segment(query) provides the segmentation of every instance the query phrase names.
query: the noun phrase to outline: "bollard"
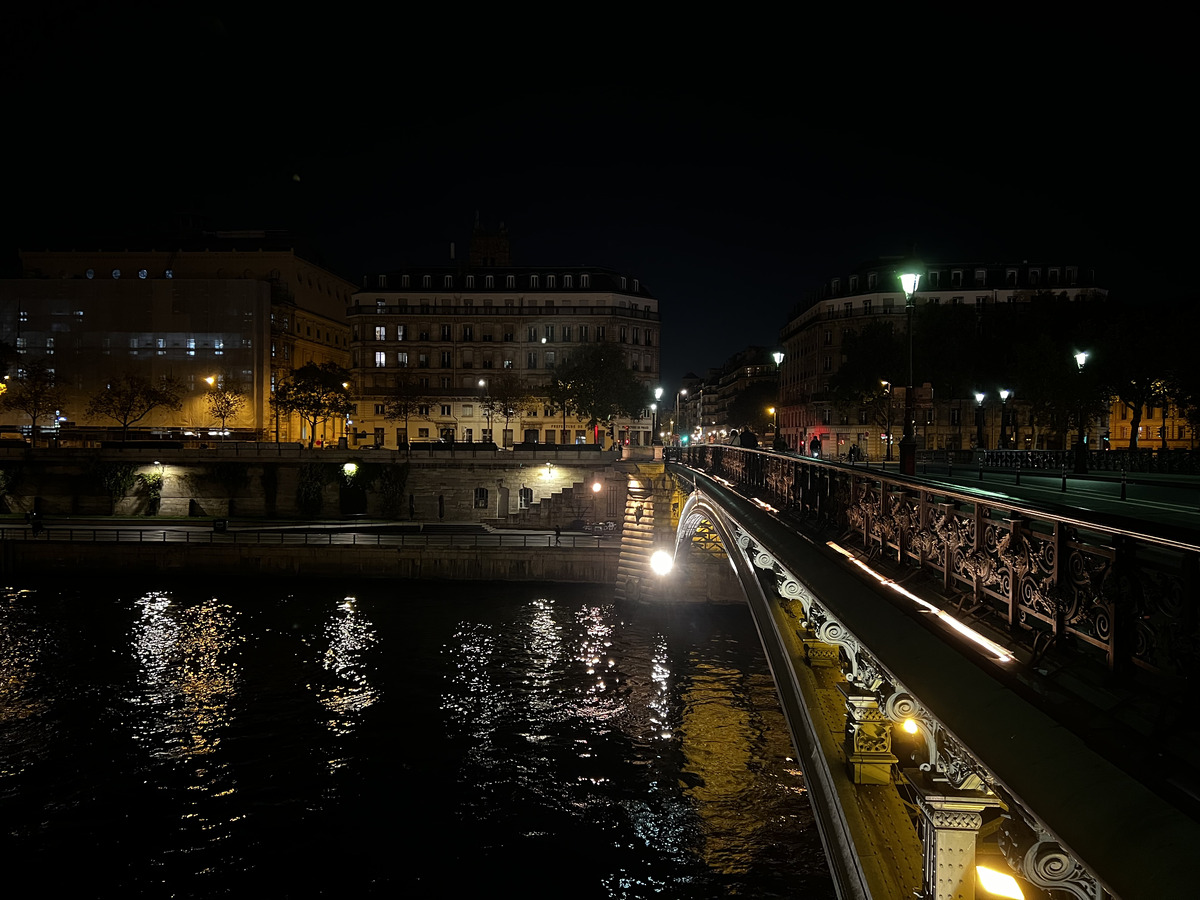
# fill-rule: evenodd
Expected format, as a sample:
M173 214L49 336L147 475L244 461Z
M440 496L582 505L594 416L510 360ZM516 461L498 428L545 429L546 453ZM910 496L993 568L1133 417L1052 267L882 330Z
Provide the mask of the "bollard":
M1121 476L1121 486L1120 499L1124 502L1127 498L1126 473L1124 469L1122 469Z
M1066 468L1064 465L1062 468L1062 477L1061 492L1066 492L1067 486Z

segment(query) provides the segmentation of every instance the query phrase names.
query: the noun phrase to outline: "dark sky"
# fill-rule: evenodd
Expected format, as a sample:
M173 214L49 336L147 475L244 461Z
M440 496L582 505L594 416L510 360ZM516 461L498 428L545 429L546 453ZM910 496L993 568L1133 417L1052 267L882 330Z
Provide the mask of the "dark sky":
M748 344L773 344L788 312L818 281L876 256L909 253L941 261L1051 260L1095 265L1114 286L1132 290L1148 254L1189 250L1194 183L1187 154L1187 84L1154 60L1137 63L1114 52L1118 28L1047 32L1045 26L915 28L910 50L859 34L782 31L782 23L662 23L581 28L568 22L455 29L447 23L352 20L333 11L277 19L231 7L163 7L135 3L96 9L68 4L4 15L5 180L4 255L9 266L16 246L82 244L85 237L153 234L183 213L203 215L212 228L287 228L316 246L331 269L358 283L365 272L445 260L452 240L463 253L477 211L485 224L506 223L518 265L604 265L640 278L659 298L664 322L663 381L671 387L687 369L702 374Z

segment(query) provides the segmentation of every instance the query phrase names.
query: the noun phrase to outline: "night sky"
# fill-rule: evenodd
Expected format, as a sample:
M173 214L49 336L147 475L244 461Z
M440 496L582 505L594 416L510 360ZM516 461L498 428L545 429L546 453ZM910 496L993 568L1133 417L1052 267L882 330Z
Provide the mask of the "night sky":
M1190 252L1195 186L1187 151L1194 102L1172 50L1159 46L1148 62L1116 48L1143 47L1136 23L1075 23L1058 34L1042 23L918 23L902 48L883 21L874 37L838 28L800 33L769 22L661 22L475 21L467 9L449 13L470 22L354 20L329 10L277 19L231 7L160 8L149 4L117 4L105 11L50 3L34 12L3 13L5 129L3 264L11 273L15 247L74 246L169 233L180 215L199 215L211 229L288 229L319 251L327 267L358 284L365 273L446 261L451 241L463 256L474 220L509 228L515 265L603 265L639 278L661 300L664 385L671 387L686 370L702 374L749 344L774 345L787 314L822 279L879 256L911 253L928 260L1003 262L1026 259L1094 265L1116 291L1144 293L1148 254L1177 264Z

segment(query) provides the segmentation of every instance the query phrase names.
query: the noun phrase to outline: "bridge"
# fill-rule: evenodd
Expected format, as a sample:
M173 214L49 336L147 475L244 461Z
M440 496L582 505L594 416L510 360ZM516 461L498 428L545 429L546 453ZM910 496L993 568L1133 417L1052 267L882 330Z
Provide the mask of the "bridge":
M1200 583L1200 514L1169 511L1162 502L1129 510L1124 481L1108 506L1049 482L1039 486L989 470L987 482L968 486L935 469L908 480L895 472L723 446L697 446L666 469L687 496L674 519L676 569L737 578L758 627L803 771L839 897L950 900L1007 896L1084 900L1185 898L1199 894L1188 856L1200 843L1200 798L1195 777L1196 729L1186 698L1200 658L1196 610Z

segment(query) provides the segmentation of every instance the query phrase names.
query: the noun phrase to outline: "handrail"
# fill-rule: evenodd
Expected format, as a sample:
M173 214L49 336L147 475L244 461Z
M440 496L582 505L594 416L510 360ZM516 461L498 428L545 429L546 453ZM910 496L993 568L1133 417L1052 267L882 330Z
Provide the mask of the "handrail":
M469 534L409 532L390 533L343 530L251 530L219 532L200 528L188 529L136 528L124 526L98 527L42 527L36 530L27 526L0 526L0 541L32 541L56 543L167 543L235 545L353 546L357 547L499 549L526 548L596 548L619 546L619 540L603 540L614 537L613 532L589 534L562 534L557 545L554 533L542 534L493 532Z

